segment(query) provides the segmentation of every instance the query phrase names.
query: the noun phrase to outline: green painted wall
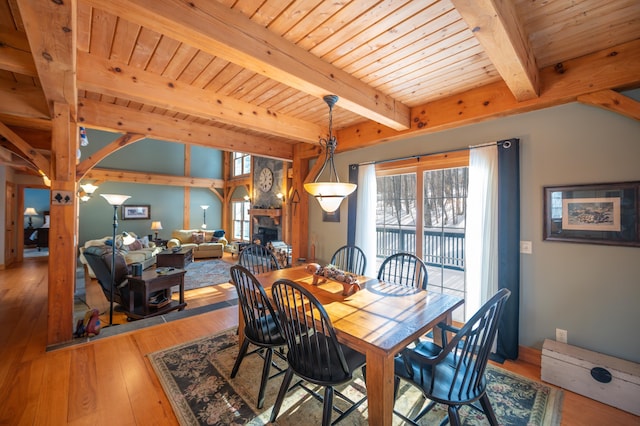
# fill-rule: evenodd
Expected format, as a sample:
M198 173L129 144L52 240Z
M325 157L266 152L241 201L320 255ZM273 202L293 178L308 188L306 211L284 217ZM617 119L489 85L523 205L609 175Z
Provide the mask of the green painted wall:
M131 231L141 236L153 234L150 228L152 221L161 221L164 229L158 233L160 237L169 238L173 229L181 229L184 223L183 216L184 187L111 182L101 184L90 200L80 204L79 229L79 245L83 245L87 240L113 235L113 209L99 193L113 193L131 195L124 205L150 205L150 220L122 220L121 209L118 209L118 232ZM184 164L184 144L145 139L117 151L99 163L97 168L104 168L158 173L183 176ZM221 202L210 189L202 188L191 188L189 222L192 228L201 227L203 219L201 205L211 205L207 211L207 229L219 229L221 225ZM222 151L201 147L191 147L191 176L222 179ZM119 134L87 129L89 145L82 148L82 159L87 157L120 136ZM89 181L83 179L82 184Z
M515 137L521 140L521 240L533 241L533 254L521 254L520 344L540 349L545 338L555 339L555 328L567 329L570 344L640 363L640 334L637 327L640 322L640 248L543 241L543 187L549 185L626 181L640 181L640 122L599 108L574 103L459 128L337 155L335 159L341 178L346 180L349 164L464 148L482 143ZM310 243L315 241L317 258L328 259L337 248L346 243L347 207L342 203L341 223L322 223L321 210L315 200L311 200L309 217ZM640 100L640 90L626 94Z

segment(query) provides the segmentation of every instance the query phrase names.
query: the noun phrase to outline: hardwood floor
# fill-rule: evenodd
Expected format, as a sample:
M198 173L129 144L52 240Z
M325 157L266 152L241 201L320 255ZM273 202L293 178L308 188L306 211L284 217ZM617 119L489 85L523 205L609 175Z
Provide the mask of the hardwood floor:
M46 348L47 292L47 259L27 259L20 265L0 271L0 425L46 424L61 425L178 425L172 409L145 355L149 353L217 332L237 325L237 308L233 306L202 314L122 334L47 352ZM561 425L640 425L639 417L570 392L565 391ZM539 366L519 361L506 363L506 369L539 380ZM210 294L210 290L201 290L202 297L198 298L195 293L188 294L191 300L189 307L231 296L232 291Z

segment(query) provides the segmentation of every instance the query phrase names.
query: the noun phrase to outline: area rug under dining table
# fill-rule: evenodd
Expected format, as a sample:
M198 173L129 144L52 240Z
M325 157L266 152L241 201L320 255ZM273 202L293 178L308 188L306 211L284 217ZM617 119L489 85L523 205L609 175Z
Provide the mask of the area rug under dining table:
M262 425L267 424L282 378L278 377L268 382L264 408L259 410L255 408L263 361L258 355L246 356L236 377L231 380L230 373L238 352L238 339L235 328L147 355L181 425ZM506 425L559 426L563 391L490 365L487 370L489 396L500 423ZM322 404L302 389L298 388L287 395L276 424L280 425L321 424ZM403 383L400 389L395 408L404 414L419 412L425 401L415 388ZM464 406L460 411L464 426L487 424L485 415ZM367 402L341 421L341 425L367 425ZM352 383L336 388L354 399L366 391L362 378L359 374ZM437 405L430 413L421 419L420 423L425 425L438 424L446 414L446 407ZM274 361L286 369L286 363L274 356ZM404 424L399 417L394 416L394 424Z

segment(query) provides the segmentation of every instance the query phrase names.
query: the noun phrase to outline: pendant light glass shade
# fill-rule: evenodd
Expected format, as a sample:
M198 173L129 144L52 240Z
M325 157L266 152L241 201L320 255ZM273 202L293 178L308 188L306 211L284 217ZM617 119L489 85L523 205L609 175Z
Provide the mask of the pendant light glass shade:
M327 212L334 212L340 207L342 200L355 191L357 185L350 183L344 183L340 182L335 168L334 159L334 154L337 143L336 137L332 135L332 111L333 107L338 100L338 97L334 95L328 95L323 98L329 107L329 137L326 139L320 139L320 145L325 148L325 161L320 171L313 182L304 184L305 190L317 199L322 209ZM319 180L327 165L329 170L328 182Z
M315 182L304 184L305 190L316 198L323 210L327 212L334 212L339 208L343 199L355 191L357 186L351 183L333 182Z

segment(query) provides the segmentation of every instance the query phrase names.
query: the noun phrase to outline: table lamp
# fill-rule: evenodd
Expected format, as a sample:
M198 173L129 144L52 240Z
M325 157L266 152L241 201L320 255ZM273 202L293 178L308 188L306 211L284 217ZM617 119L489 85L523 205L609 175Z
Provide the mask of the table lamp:
M153 221L151 225L151 230L155 231L155 240L158 240L158 231L163 229L161 222L162 221Z
M38 214L34 207L27 207L24 212L23 214L24 216L28 216L28 228L26 229L32 229L33 227L32 220L32 216L37 216Z

